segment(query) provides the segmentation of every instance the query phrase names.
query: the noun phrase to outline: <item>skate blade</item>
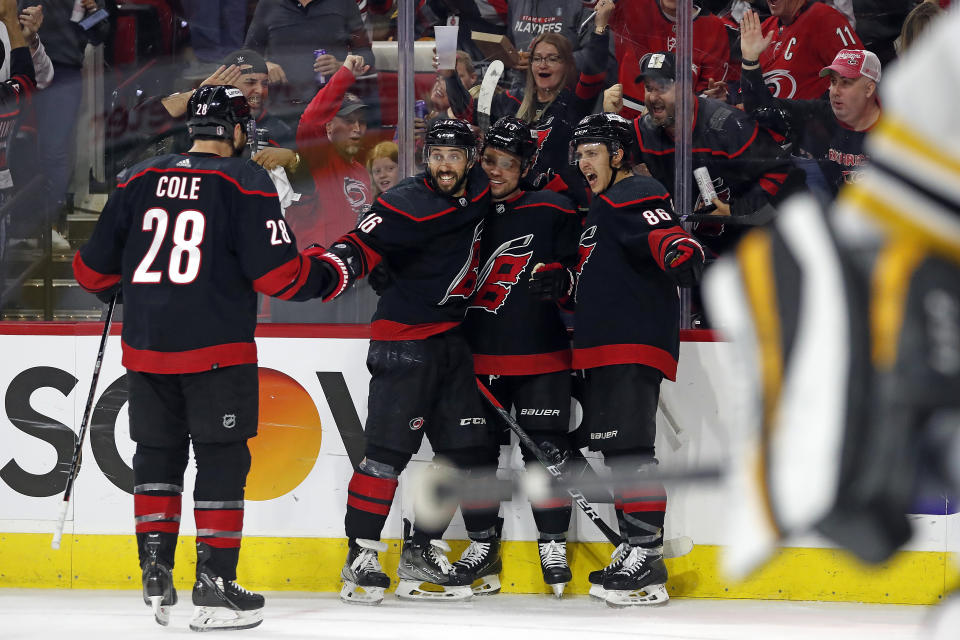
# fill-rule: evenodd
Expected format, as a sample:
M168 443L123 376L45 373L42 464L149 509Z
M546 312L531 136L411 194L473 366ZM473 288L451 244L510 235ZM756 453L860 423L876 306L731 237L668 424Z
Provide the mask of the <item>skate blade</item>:
M631 591L623 590L607 590L606 604L610 607L615 608L623 608L634 606L662 605L669 601L669 596L664 585L648 585L640 589Z
M413 580L400 580L396 592L398 598L406 600L423 600L452 602L468 600L474 596L470 586L445 586Z
M606 600L608 592L601 585L595 584L591 584L589 592L590 597L595 598L601 600Z
M168 626L170 618L170 607L162 604L163 596L159 595L160 596L149 596L150 604L154 614L157 623L163 626Z
M193 618L190 623L190 629L197 632L220 630L236 630L254 628L263 622L262 609L258 609L246 611L237 611L223 607L208 607L196 606Z
M554 597L558 599L562 599L566 584L567 583L556 583L548 585L551 587Z
M479 579L479 583L471 587L472 593L477 596L493 595L499 593L501 589L501 583L498 575L492 575L488 576L485 576Z
M339 595L341 601L351 604L374 606L378 605L383 601L385 588L381 587L363 587L350 583L344 582Z

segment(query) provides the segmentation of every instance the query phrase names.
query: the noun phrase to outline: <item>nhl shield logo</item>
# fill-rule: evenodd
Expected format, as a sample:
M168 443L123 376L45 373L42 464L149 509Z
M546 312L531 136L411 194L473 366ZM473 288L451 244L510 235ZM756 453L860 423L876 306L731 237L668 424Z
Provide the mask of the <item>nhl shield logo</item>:
M222 419L222 423L223 427L227 429L231 429L235 427L236 421L236 414L225 414Z
M424 423L424 417L418 417L410 420L409 425L410 429L415 431L421 429Z
M506 208L505 204L501 203L497 203L495 207L495 210L497 214L504 214L506 210Z
M463 197L461 197L458 201L459 205L462 207L466 207L468 203L467 199Z

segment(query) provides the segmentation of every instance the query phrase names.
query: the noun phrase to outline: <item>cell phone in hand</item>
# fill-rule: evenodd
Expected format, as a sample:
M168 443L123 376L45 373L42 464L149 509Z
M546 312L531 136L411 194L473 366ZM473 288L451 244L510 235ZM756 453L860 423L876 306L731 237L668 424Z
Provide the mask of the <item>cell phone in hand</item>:
M85 31L90 29L109 17L109 13L104 9L100 9L86 17L78 23L80 27L84 29Z

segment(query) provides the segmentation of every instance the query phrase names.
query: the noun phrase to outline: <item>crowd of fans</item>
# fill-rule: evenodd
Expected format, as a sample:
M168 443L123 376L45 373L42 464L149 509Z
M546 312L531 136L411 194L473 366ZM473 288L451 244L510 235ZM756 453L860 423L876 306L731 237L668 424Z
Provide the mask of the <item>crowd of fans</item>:
M702 0L693 4L693 81L695 94L693 168L707 170L717 198L697 200L695 231L718 253L747 225L760 221L789 193L808 188L829 199L869 161L862 144L883 109L877 93L883 72L951 2L947 0ZM189 27L189 48L174 53L181 91L162 97L169 149L186 150L182 116L194 85L231 84L243 91L256 117L258 133L249 155L286 186L286 216L301 244L324 243L355 224L377 196L398 182L397 106L389 71L377 70L376 45L396 38L398 0L151 0L150 5L164 4ZM413 123L418 140L432 118L453 116L467 121L480 132L503 115L515 116L528 123L539 149L524 188L563 191L583 209L589 204L589 190L567 156L571 129L582 116L607 109L634 121L639 151L635 171L650 173L672 191L676 96L677 0L426 0L416 3L416 37L431 40L434 25L458 25L456 68L418 73L415 82L423 106ZM0 193L6 199L32 175L17 174L18 149L10 144L19 131L35 132L36 164L44 179L42 212L0 210L0 260L8 247L52 231L54 248L68 249L84 238L70 238L65 217L78 111L86 77L81 73L86 45L110 42L118 4L101 0L1 0L0 11L15 12L34 67L29 79L11 69L13 39L0 27L5 53L0 79L28 87L25 101L16 91L19 111L13 125L0 127L0 150L12 173L0 172ZM479 85L494 57L507 66L490 105L481 103ZM340 320L361 321L369 308L359 305ZM498 49L489 44L501 35L508 43Z

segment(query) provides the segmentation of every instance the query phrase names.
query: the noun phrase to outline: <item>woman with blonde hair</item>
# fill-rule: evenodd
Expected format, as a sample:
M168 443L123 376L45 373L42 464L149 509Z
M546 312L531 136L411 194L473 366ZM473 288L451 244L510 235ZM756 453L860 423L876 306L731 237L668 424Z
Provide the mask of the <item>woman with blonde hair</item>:
M378 196L392 187L399 181L399 165L398 161L399 153L398 145L391 141L384 141L377 144L368 155L366 166L371 178L371 183L374 189L374 197Z
M573 128L580 119L592 111L597 97L603 88L609 49L609 18L613 10L613 0L599 0L596 6L595 28L585 44L583 68L578 72L574 59L572 46L565 36L545 31L531 42L524 90L519 97L508 91L494 95L490 116L491 124L504 116L514 116L530 124L538 143L537 157L527 177L532 181L540 177L540 186L565 193L583 207L589 202L586 186L577 168L569 164L568 147ZM451 108L457 117L477 124L477 100L471 97L456 75L445 71L447 95Z

